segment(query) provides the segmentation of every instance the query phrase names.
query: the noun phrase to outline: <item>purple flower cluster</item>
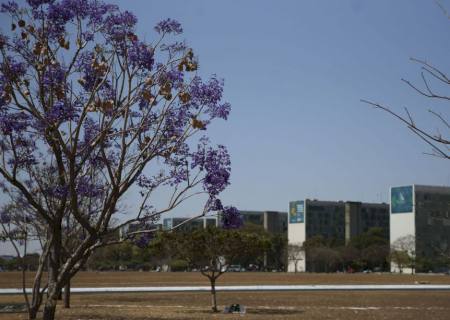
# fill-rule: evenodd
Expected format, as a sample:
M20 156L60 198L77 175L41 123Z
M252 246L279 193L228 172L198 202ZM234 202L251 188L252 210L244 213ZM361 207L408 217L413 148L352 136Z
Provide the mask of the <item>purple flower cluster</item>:
M2 62L0 66L0 70L2 74L3 80L2 82L13 81L18 79L22 77L26 74L27 69L27 65L23 62L18 61L15 59L11 57L6 57L6 59Z
M161 70L158 77L158 83L161 87L162 86L167 83L168 83L172 86L171 87L175 89L179 89L183 84L184 77L184 73L180 71L174 69L167 71L165 71L163 66L159 64L158 69L160 69Z
M11 216L9 212L8 212L6 208L3 208L0 212L0 223L3 224L8 224L11 220Z
M105 19L105 15L118 11L118 7L114 5L108 5L96 0L63 0L59 2L51 1L32 1L36 3L50 3L50 4L46 13L46 18L49 22L46 31L51 38L56 39L64 35L66 24L71 21L78 18L87 20L87 25L92 26L101 24ZM42 13L34 11L38 16ZM41 4L32 7L36 9Z
M77 69L82 75L82 80L81 85L86 91L90 91L94 88L97 81L97 77L94 71L92 66L92 62L94 58L94 52L84 52L79 56L76 65Z
M73 121L77 119L79 114L80 110L79 108L72 105L68 104L64 101L60 100L60 101L55 102L53 106L50 111L46 115L46 122L53 124L57 124L62 123L68 121Z
M226 206L222 211L221 217L222 227L225 229L233 229L240 228L243 224L243 220L241 215L238 209L232 206Z
M6 83L6 78L2 75L0 75L0 108L8 104L11 99L10 95L6 91L7 84Z
M208 212L213 211L221 211L223 210L223 206L221 200L217 198L209 198L207 205Z
M0 12L4 13L8 13L13 14L17 13L17 12L19 8L18 4L14 1L9 1L5 3L2 3L0 8Z
M140 235L136 237L135 237L134 241L135 245L142 249L148 246L148 244L152 241L154 237L153 234L149 233L144 233Z
M35 9L42 5L49 4L53 3L55 1L53 0L27 0L27 3L34 9Z
M56 199L61 199L68 194L68 190L67 186L55 185L50 185L46 190L47 195Z
M155 27L154 29L159 33L169 33L180 34L184 31L183 30L180 23L177 21L169 18L159 22Z
M137 22L137 19L135 15L128 11L122 12L116 12L107 16L104 22L104 31L110 40L115 42L122 43L125 41L127 36L134 33L134 28Z
M206 106L205 112L212 118L221 118L226 120L229 114L231 107L229 103L221 103L222 96L223 92L223 81L219 80L215 77L212 77L207 83L203 83L200 77L196 76L193 80L190 86L189 91L191 98L190 105L197 107L202 106Z
M164 126L164 135L168 141L173 140L179 137L183 134L185 126L189 123L189 116L188 111L184 108L173 109L168 110L166 116Z
M206 170L206 172L203 184L204 188L211 196L215 197L229 185L229 181L231 169L231 163L229 154L224 146L220 145L215 149L210 147L207 151L204 145L199 145L198 151L194 152L192 156L193 161L191 165L192 168L199 167L199 170Z
M151 177L148 177L143 174L142 174L138 177L137 182L138 186L142 188L147 189L149 190L155 188L153 187L157 186L157 183L154 178L153 180Z
M149 71L152 69L154 62L154 50L140 41L135 41L131 46L128 51L128 59L130 63L133 68L140 68Z
M83 177L78 180L76 190L78 195L82 197L93 198L99 197L103 194L104 190L104 186L99 184L97 184L87 177Z
M47 68L44 73L43 76L42 82L44 86L44 89L49 90L56 87L61 87L65 82L65 74L66 70L59 65L58 64L56 65L52 65Z
M100 131L100 128L97 122L95 122L92 118L88 117L85 121L83 125L84 127L84 134L83 141L84 139L83 145L87 145L89 144L96 138Z
M0 115L0 130L3 135L8 135L14 132L17 133L21 133L29 127L31 123L31 119L29 115L22 112L10 113L2 112Z

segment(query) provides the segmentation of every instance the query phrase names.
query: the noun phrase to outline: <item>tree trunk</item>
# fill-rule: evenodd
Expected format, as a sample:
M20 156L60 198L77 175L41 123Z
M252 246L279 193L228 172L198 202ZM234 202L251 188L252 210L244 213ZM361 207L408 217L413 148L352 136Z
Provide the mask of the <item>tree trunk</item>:
M210 278L211 288L211 293L212 311L214 312L218 312L216 298L215 280L215 279Z
M52 230L53 242L50 249L48 260L48 293L44 308L43 320L54 320L57 302L61 289L58 283L58 275L60 267L61 255L61 232L60 225L56 225Z
M37 316L37 313L39 308L36 308L36 306L32 306L29 311L29 320L35 320Z
M43 320L54 320L55 318L55 316L57 301L58 294L56 293L52 293L54 294L49 295L45 304L43 314Z
M64 297L63 295L64 301L64 308L70 308L70 280L68 280L68 281L64 288Z

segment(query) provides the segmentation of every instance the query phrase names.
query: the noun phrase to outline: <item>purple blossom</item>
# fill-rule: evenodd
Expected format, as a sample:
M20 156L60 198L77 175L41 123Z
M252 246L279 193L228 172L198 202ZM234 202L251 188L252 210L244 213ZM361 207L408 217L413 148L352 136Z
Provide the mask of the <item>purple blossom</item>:
M231 169L231 163L229 155L225 147L220 145L216 149L210 148L206 150L204 145L199 145L199 149L191 155L193 160L191 168L199 167L199 170L206 170L206 173L203 184L204 188L211 196L215 196L225 189L225 187L229 185L229 181Z
M70 9L70 8L66 6L62 3L50 4L47 14L47 19L52 23L48 22L46 32L50 37L55 39L64 35L65 29L65 25L74 18L74 13Z
M139 41L135 41L131 46L128 51L128 58L132 67L137 68L141 68L145 69L149 71L152 69L154 61L154 50L150 47Z
M91 118L87 118L83 125L84 127L84 135L83 139L85 145L89 144L96 138L100 131L100 128L97 122L96 122Z
M99 184L97 184L92 181L87 177L83 177L78 180L77 185L76 191L79 196L83 197L94 198L99 197L103 194L104 190L104 186Z
M81 20L87 19L87 25L92 26L101 24L105 19L105 15L119 10L117 6L104 4L103 2L94 0L63 0L55 4L52 0L45 17L49 20L46 32L54 39L64 35L66 24L76 18L83 19ZM93 38L93 34L85 31L84 36L84 40L91 41ZM41 15L37 11L36 14Z
M0 49L4 49L3 48L8 41L8 37L2 34L0 34Z
M93 52L83 52L78 58L76 65L78 71L84 76L78 80L82 81L81 85L86 91L90 91L94 88L97 81L98 80L96 76L92 66L92 62L95 56Z
M27 65L23 62L18 61L13 58L8 56L1 64L1 71L4 77L4 81L11 81L16 80L24 76L27 70Z
M18 4L14 1L9 1L5 3L2 3L1 5L0 12L4 13L8 13L13 14L17 12L19 8Z
M142 174L138 177L137 182L138 186L142 188L150 190L157 186L158 184L156 180L150 177L145 176L145 175Z
M232 206L228 206L223 209L221 216L222 227L225 229L233 229L240 228L243 224L243 220L241 215L238 209Z
M23 149L20 153L16 151L17 155L13 158L9 159L7 163L11 166L17 167L18 168L22 168L27 167L38 164L38 162L35 157L27 152L23 152L25 151Z
M2 107L6 105L10 102L11 98L10 94L6 92L6 90L7 86L5 77L2 75L0 75L0 107Z
M193 107L198 108L201 106L206 106L205 112L212 118L221 118L226 120L229 114L231 107L229 103L220 103L222 98L223 90L223 80L219 80L214 75L207 83L203 83L200 77L196 76L193 80L190 86L189 91L191 98L190 105Z
M224 103L222 104L212 105L207 108L206 112L210 115L211 119L216 118L220 118L226 120L227 120L229 114L231 110L231 105L228 103Z
M44 72L42 81L45 89L49 90L56 87L60 87L64 85L65 79L65 73L66 71L59 65L51 65Z
M168 110L165 118L164 135L168 141L172 141L179 137L183 134L185 126L189 123L190 118L186 108L179 107L181 108L175 108Z
M6 224L10 223L11 219L11 215L10 214L7 210L8 209L4 208L0 211L0 223L2 224Z
M135 245L142 249L148 246L148 245L154 237L151 233L144 233L136 237L134 241Z
M69 121L77 120L80 109L81 108L66 103L65 101L56 101L50 111L46 114L46 120L50 123L57 123L57 124Z
M67 186L55 185L50 185L46 190L47 195L51 197L53 197L57 199L61 199L66 196L68 195L68 188Z
M42 5L46 4L50 4L54 2L54 0L27 0L27 3L34 9L35 9Z
M14 132L19 133L17 132L22 132L28 128L31 123L31 119L29 115L23 112L11 113L6 113L2 112L4 113L0 113L0 129L3 135L8 135Z
M133 33L136 22L137 24L137 19L135 15L128 11L121 13L113 13L106 17L104 24L104 30L110 40L121 43L125 40L127 35Z
M184 31L183 30L180 23L177 21L169 18L159 22L155 27L154 29L159 33L169 33L180 34Z
M220 199L216 198L209 198L206 206L208 211L220 211L224 208Z

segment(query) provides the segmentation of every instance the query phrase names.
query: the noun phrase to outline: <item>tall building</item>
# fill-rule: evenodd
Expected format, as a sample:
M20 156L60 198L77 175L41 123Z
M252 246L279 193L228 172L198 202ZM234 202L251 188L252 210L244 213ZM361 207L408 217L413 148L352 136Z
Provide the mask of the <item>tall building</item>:
M272 234L279 233L279 234L287 232L288 217L287 212L269 211L240 211L243 221L243 225L255 225L263 227L267 231Z
M382 229L387 240L389 237L389 205L382 203L372 203L333 201L324 201L305 199L307 200L293 201L289 203L289 216L288 239L289 244L296 244L301 246L306 240L319 235L326 239L332 239L339 243L348 243L350 239L362 233L367 231L371 228L378 227ZM304 257L297 264L297 271L309 271L308 262L308 257ZM288 271L295 271L295 266L293 262L289 260Z
M396 246L400 239L406 239L409 235L409 241L413 241L410 255L415 256L415 270L421 272L438 271L444 268L448 268L443 258L445 255L450 256L450 187L431 186L419 185L409 185L407 186L392 187L390 190L391 204L390 217L390 236L391 246ZM399 266L392 262L390 270L394 272L399 271ZM407 272L412 271L409 267L402 271Z

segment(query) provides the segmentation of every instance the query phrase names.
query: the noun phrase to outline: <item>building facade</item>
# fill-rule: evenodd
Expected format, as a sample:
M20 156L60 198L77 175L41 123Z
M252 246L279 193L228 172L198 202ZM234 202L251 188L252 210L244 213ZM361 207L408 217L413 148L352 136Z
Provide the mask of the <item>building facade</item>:
M305 199L305 200L294 201L290 202L289 207L288 242L290 244L301 246L306 240L316 236L321 236L325 239L332 240L336 243L346 244L354 237L375 227L381 228L386 239L389 239L389 206L384 203L372 203L333 201L325 201ZM303 258L297 262L297 271L310 271L307 256L303 255ZM296 270L294 261L289 261L288 267L288 271L292 272Z
M448 267L446 257L450 257L450 187L431 186L419 185L410 185L406 186L392 187L390 190L391 204L390 215L390 225L391 223L390 235L391 247L395 249L404 238L411 242L409 252L414 261L411 265L406 268L400 268L395 262L391 263L391 271L396 272L400 271L407 272L419 271L417 272L439 271Z
M269 211L247 211L243 210L245 211L240 211L243 221L244 226L247 225L254 225L259 226L263 228L268 232L274 234L279 233L277 234L287 233L288 225L288 216L287 212Z
M194 230L201 228L205 228L209 226L218 226L218 219L215 217L206 217L198 218L188 221L186 220L192 219L187 217L175 217L171 218L167 218L163 219L162 230L170 230L174 228L177 230L188 232Z

